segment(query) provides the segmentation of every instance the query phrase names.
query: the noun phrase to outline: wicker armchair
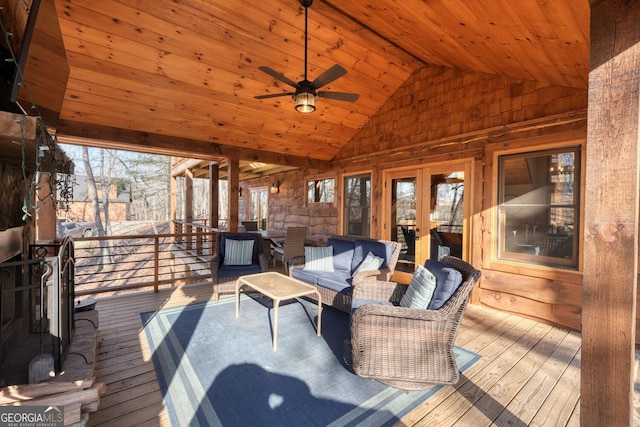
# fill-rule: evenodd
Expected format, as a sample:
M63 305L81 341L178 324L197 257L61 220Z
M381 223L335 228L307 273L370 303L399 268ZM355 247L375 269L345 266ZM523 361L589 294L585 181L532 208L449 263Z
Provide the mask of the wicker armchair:
M414 309L390 305L366 304L356 309L353 315L351 335L354 371L360 376L373 379L396 388L407 390L422 390L437 384L457 384L459 377L459 371L454 358L453 349L460 322L470 294L481 273L468 263L451 256L444 256L441 262L458 270L462 275L462 283L448 301L438 310ZM399 302L408 286L394 283L377 281L361 283L353 289L353 299L391 302Z
M210 260L211 275L213 284L213 299L217 302L221 293L235 292L235 285L238 278L243 275L259 273L267 271L268 267L268 258L263 252L262 238L260 234L256 233L225 233L217 234L214 254ZM254 241L252 257L252 261L250 265L224 265L226 239L237 240L250 240Z

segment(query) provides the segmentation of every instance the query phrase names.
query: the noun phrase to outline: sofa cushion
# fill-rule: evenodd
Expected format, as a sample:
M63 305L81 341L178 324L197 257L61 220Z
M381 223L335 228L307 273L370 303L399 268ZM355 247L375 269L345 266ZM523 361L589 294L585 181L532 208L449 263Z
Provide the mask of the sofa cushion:
M349 294L351 293L351 283L352 279L350 273L347 271L336 271L332 273L322 272L317 272L317 285L330 289L337 292Z
M367 254L370 252L376 256L384 259L384 261L379 268L385 268L392 254L392 245L373 240L357 239L354 245L354 253L352 263L350 269L353 274L365 259Z
M333 249L333 264L334 270L345 270L351 272L351 267L354 254L354 242L346 240L333 238L329 238L327 241L325 246L331 246Z
M291 276L295 278L311 284L315 285L317 284L318 272L306 270L302 268L293 268L291 271Z
M223 278L234 277L238 277L244 275L254 274L261 273L261 269L260 265L256 264L249 265L227 265L220 266L217 273L218 279Z
M225 254L223 264L228 266L237 265L248 265L252 264L254 241L252 240L245 240L225 239Z
M304 270L311 271L334 272L333 263L333 246L326 246L324 247L304 247L305 255L305 261Z
M436 286L436 276L424 267L420 265L418 265L414 273L408 288L400 301L400 306L405 307L419 309L427 309L432 299Z
M425 268L429 270L436 278L436 287L432 298L427 309L436 310L442 307L456 291L462 282L462 276L460 272L454 268L438 261L429 259L425 263Z

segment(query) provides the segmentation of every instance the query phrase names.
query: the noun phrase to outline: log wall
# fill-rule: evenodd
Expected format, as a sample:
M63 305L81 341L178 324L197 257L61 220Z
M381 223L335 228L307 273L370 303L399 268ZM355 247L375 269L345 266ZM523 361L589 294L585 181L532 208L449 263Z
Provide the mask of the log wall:
M492 255L492 220L495 188L494 157L501 150L517 150L528 151L565 144L585 144L587 91L437 66L427 66L414 73L358 133L333 162L333 171L340 185L341 174L368 171L372 172L372 237L381 237L382 171L393 168L433 164L454 160L473 159L475 172L467 188L475 189L470 235L469 258L474 265L482 268L483 277L472 298L473 302L578 330L581 324L582 274L578 271L568 271L522 264L497 262ZM281 184L279 194L269 194L269 223L271 228L281 228L287 225L308 225L313 239L321 241L331 234L340 232L340 196L333 207L311 208L305 204L306 180L313 179L316 170L300 170L268 178L268 182L278 179ZM267 185L267 179L247 183L251 186Z

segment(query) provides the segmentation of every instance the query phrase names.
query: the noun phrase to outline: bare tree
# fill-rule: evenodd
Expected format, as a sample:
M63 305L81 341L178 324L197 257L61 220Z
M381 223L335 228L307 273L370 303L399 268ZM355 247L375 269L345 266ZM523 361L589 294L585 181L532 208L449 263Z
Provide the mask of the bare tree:
M92 202L93 211L94 215L94 219L98 233L98 236L103 237L105 236L105 230L102 222L100 209L99 196L97 187L91 164L87 147L82 147L82 156L85 168L85 172L87 176L88 194ZM101 269L103 265L111 265L111 254L104 240L100 240L100 245L101 255L105 261L101 265L99 269Z

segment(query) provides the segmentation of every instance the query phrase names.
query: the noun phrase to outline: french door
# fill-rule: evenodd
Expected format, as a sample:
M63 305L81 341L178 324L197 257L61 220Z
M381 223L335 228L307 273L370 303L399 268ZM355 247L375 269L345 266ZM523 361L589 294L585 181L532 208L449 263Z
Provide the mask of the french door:
M465 178L471 175L471 161L445 164L427 165L416 168L385 171L383 175L384 183L384 212L383 235L388 239L402 244L402 250L396 270L413 273L417 264L423 264L426 259L438 259L444 255L449 254L466 259L469 233L470 187L465 188Z
M268 192L267 187L262 187L258 188L252 188L250 191L250 201L249 220L253 221L257 221L259 230L266 230L268 225L267 223L268 215Z

